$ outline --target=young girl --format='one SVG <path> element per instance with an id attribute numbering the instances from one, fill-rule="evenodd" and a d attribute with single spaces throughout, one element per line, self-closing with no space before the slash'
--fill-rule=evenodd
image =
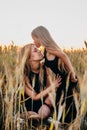
<path id="1" fill-rule="evenodd" d="M 60 59 L 58 67 L 60 70 L 61 66 L 64 67 L 62 64 L 63 64 L 62 61 L 63 61 L 66 67 L 66 68 L 70 73 L 71 77 L 71 81 L 76 82 L 77 80 L 74 70 L 68 57 L 60 48 L 51 36 L 48 30 L 43 26 L 39 26 L 35 28 L 31 33 L 32 39 L 33 37 L 34 42 L 37 47 L 43 46 L 45 48 L 46 52 L 46 57 L 48 61 L 54 60 L 57 55 L 58 59 L 59 57 Z"/>
<path id="2" fill-rule="evenodd" d="M 36 46 L 38 47 L 42 46 L 44 49 L 45 66 L 49 67 L 56 75 L 59 74 L 61 76 L 62 80 L 61 79 L 61 84 L 56 93 L 56 104 L 59 104 L 60 99 L 62 94 L 62 90 L 64 93 L 63 102 L 67 103 L 66 104 L 66 108 L 65 113 L 67 113 L 65 118 L 64 122 L 69 123 L 75 119 L 77 113 L 75 104 L 73 94 L 74 87 L 76 87 L 77 83 L 77 78 L 73 68 L 69 59 L 66 54 L 62 51 L 56 43 L 51 36 L 49 32 L 46 28 L 42 26 L 39 26 L 35 28 L 31 33 L 31 35 L 33 39 Z M 67 85 L 67 79 L 69 73 L 70 75 L 68 86 Z M 57 106 L 57 110 L 58 112 L 58 107 L 60 106 Z"/>
<path id="3" fill-rule="evenodd" d="M 25 54 L 26 52 L 26 60 L 24 70 L 25 89 L 25 98 L 29 98 L 25 103 L 27 110 L 28 111 L 33 111 L 39 114 L 40 118 L 44 119 L 48 117 L 51 113 L 51 109 L 52 105 L 49 99 L 49 93 L 52 92 L 53 87 L 52 89 L 51 85 L 47 86 L 47 79 L 48 81 L 46 70 L 44 67 L 44 66 L 45 65 L 41 66 L 40 62 L 43 58 L 43 56 L 40 50 L 38 49 L 37 48 L 34 44 L 30 44 L 26 45 L 21 49 L 20 54 L 20 58 L 24 58 L 23 57 Z M 60 83 L 61 79 L 61 78 L 57 76 L 55 80 L 53 81 L 54 85 L 54 89 L 56 90 L 59 86 L 61 82 Z"/>

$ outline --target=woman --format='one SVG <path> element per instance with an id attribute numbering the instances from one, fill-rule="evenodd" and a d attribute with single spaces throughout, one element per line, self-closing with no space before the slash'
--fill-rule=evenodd
<path id="1" fill-rule="evenodd" d="M 63 102 L 67 103 L 66 104 L 66 110 L 65 110 L 67 114 L 66 115 L 65 120 L 64 118 L 64 122 L 69 123 L 75 119 L 76 118 L 76 114 L 77 114 L 76 108 L 73 96 L 73 92 L 74 88 L 75 87 L 77 86 L 77 82 L 78 82 L 76 75 L 69 59 L 66 54 L 62 51 L 56 43 L 51 36 L 49 32 L 46 28 L 42 26 L 39 26 L 32 30 L 31 35 L 33 39 L 36 46 L 38 47 L 42 46 L 44 49 L 45 66 L 49 67 L 57 76 L 58 73 L 61 77 L 62 78 L 61 82 L 62 82 L 60 86 L 57 91 L 57 95 L 56 102 L 58 105 L 62 94 L 62 90 L 64 93 L 64 98 Z M 70 75 L 69 81 L 67 86 L 67 83 L 68 75 Z M 60 106 L 57 106 L 57 110 L 58 112 L 58 107 Z M 69 97 L 71 98 L 68 98 Z"/>
<path id="2" fill-rule="evenodd" d="M 52 105 L 50 100 L 49 99 L 49 93 L 51 93 L 53 88 L 52 88 L 51 84 L 48 83 L 49 78 L 47 78 L 47 74 L 49 74 L 49 71 L 45 69 L 44 65 L 40 65 L 42 64 L 40 63 L 43 58 L 43 56 L 40 50 L 38 49 L 37 48 L 34 44 L 30 44 L 26 45 L 21 49 L 20 54 L 20 58 L 22 58 L 25 54 L 26 52 L 26 60 L 24 68 L 24 72 L 25 88 L 25 97 L 26 99 L 29 98 L 25 103 L 26 107 L 28 111 L 32 111 L 37 112 L 42 119 L 44 119 L 48 117 L 51 113 L 51 109 Z M 57 76 L 55 80 L 53 82 L 55 91 L 56 89 L 57 91 L 57 89 L 61 83 L 61 78 Z M 49 86 L 49 87 L 47 86 L 48 84 Z"/>

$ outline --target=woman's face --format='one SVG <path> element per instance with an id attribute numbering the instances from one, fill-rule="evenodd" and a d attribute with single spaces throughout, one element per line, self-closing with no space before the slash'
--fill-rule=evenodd
<path id="1" fill-rule="evenodd" d="M 42 60 L 43 59 L 43 55 L 39 49 L 34 45 L 32 45 L 31 48 L 31 54 L 30 59 L 36 61 Z"/>
<path id="2" fill-rule="evenodd" d="M 40 47 L 40 42 L 38 38 L 34 36 L 32 36 L 32 40 L 33 39 L 36 46 L 39 47 Z"/>

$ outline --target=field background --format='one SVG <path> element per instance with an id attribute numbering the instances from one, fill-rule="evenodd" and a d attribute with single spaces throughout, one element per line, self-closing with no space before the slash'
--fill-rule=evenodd
<path id="1" fill-rule="evenodd" d="M 20 101 L 19 99 L 16 101 L 16 98 L 21 95 L 19 93 L 15 94 L 15 98 L 14 97 L 13 99 L 13 93 L 14 85 L 17 90 L 17 84 L 20 88 L 20 91 L 23 95 L 23 87 L 22 83 L 23 77 L 21 77 L 22 71 L 22 69 L 18 69 L 21 67 L 18 62 L 17 59 L 17 55 L 20 48 L 13 43 L 11 45 L 7 46 L 0 46 L 0 128 L 1 126 L 2 122 L 4 122 L 3 128 L 1 128 L 0 129 L 5 130 L 3 129 L 10 130 L 16 130 L 16 129 L 13 124 L 14 124 L 13 121 L 12 115 L 15 115 L 19 110 L 20 112 L 20 104 L 19 106 Z M 78 77 L 80 85 L 81 91 L 81 99 L 83 104 L 85 98 L 86 100 L 87 98 L 87 86 L 86 88 L 87 84 L 87 47 L 79 49 L 74 49 L 72 48 L 69 50 L 64 49 L 63 51 L 67 54 L 70 59 L 71 62 Z M 14 71 L 17 66 L 18 68 L 16 70 L 16 75 Z M 15 104 L 14 102 L 13 104 L 14 98 L 15 100 Z M 20 130 L 21 125 L 18 129 L 19 130 Z M 21 127 L 23 128 L 24 127 L 25 129 L 25 126 Z M 18 73 L 21 72 L 20 74 Z M 12 108 L 10 107 L 13 106 Z M 15 92 L 16 93 L 16 90 Z"/>
<path id="2" fill-rule="evenodd" d="M 72 48 L 68 50 L 67 49 L 63 49 L 63 50 L 68 56 L 69 57 L 72 64 L 77 74 L 80 78 L 82 78 L 87 68 L 87 47 L 79 49 L 74 49 Z M 0 73 L 3 73 L 4 64 L 8 64 L 11 68 L 11 69 L 15 67 L 16 62 L 17 58 L 17 54 L 20 47 L 15 45 L 13 42 L 11 45 L 7 46 L 0 46 Z"/>

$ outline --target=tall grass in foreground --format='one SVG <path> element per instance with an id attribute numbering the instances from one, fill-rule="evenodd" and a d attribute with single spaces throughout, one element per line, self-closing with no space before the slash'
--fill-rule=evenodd
<path id="1" fill-rule="evenodd" d="M 14 53 L 14 51 L 11 52 L 11 49 L 9 53 L 8 50 L 5 50 L 5 53 L 3 49 L 4 56 L 3 54 L 4 58 L 2 65 L 3 63 L 3 71 L 4 71 L 3 75 L 1 71 L 0 86 L 0 90 L 1 108 L 2 106 L 1 110 L 0 123 L 2 124 L 1 129 L 4 130 L 16 130 L 16 129 L 20 130 L 21 128 L 20 112 L 23 111 L 24 111 L 25 107 L 23 105 L 22 107 L 22 111 L 21 108 L 21 93 L 25 92 L 24 91 L 23 76 L 22 78 L 23 74 L 22 72 L 23 72 L 22 68 L 23 63 L 19 64 L 16 64 L 16 62 L 17 54 L 13 55 Z M 14 61 L 13 62 L 12 64 L 12 56 L 13 58 L 14 60 L 14 57 L 13 56 L 16 56 Z M 27 125 L 27 120 L 26 122 L 26 127 Z M 24 129 L 24 126 L 21 127 Z M 26 121 L 26 118 L 25 119 Z"/>
<path id="2" fill-rule="evenodd" d="M 0 130 L 31 130 L 29 129 L 36 130 L 64 130 L 59 126 L 61 125 L 59 121 L 61 117 L 61 116 L 64 112 L 65 104 L 61 105 L 63 94 L 62 94 L 60 102 L 60 111 L 58 115 L 56 115 L 56 111 L 54 111 L 53 119 L 49 127 L 46 125 L 40 123 L 37 127 L 33 126 L 32 122 L 32 118 L 36 118 L 38 123 L 38 121 L 39 119 L 37 115 L 32 115 L 28 113 L 27 112 L 25 107 L 24 90 L 23 72 L 24 64 L 26 58 L 26 54 L 23 58 L 21 64 L 17 59 L 18 47 L 13 45 L 11 45 L 8 47 L 5 46 L 4 48 L 0 47 L 0 113 Z M 76 120 L 70 124 L 70 126 L 66 129 L 71 130 L 80 130 L 80 125 L 81 119 L 83 119 L 87 113 L 87 94 L 86 90 L 87 84 L 87 70 L 86 72 L 87 66 L 87 49 L 76 50 L 70 49 L 72 50 L 63 50 L 66 52 L 70 59 L 80 80 L 82 105 L 81 114 L 79 114 L 79 105 L 77 101 L 79 97 L 78 94 L 73 91 L 73 93 L 78 112 Z M 55 99 L 55 97 L 54 90 L 53 92 L 50 96 L 52 102 L 55 110 L 55 103 L 53 99 Z M 22 94 L 23 99 L 21 102 L 21 96 Z M 68 85 L 68 78 L 67 80 L 67 87 Z M 85 122 L 82 122 L 82 126 L 84 123 Z M 30 120 L 30 124 L 29 122 Z"/>

